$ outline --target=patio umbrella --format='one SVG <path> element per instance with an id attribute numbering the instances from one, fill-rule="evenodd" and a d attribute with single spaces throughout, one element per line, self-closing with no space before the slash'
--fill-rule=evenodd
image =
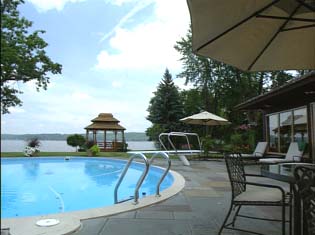
<path id="1" fill-rule="evenodd" d="M 203 125 L 207 126 L 226 125 L 231 123 L 227 120 L 223 118 L 209 112 L 205 111 L 200 113 L 180 119 L 180 121 L 181 121 L 188 124 Z M 206 136 L 207 134 L 207 127 L 206 129 Z"/>
<path id="2" fill-rule="evenodd" d="M 193 50 L 196 54 L 212 58 L 225 63 L 236 67 L 244 71 L 265 71 L 289 69 L 315 69 L 315 0 L 187 0 L 191 18 L 192 28 L 192 44 Z"/>

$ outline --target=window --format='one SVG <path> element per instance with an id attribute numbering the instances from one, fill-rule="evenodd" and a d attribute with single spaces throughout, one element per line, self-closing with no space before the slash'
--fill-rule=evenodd
<path id="1" fill-rule="evenodd" d="M 278 138 L 279 140 L 278 133 L 278 125 L 279 127 L 278 120 L 278 116 L 277 114 L 275 115 L 270 115 L 269 118 L 268 122 L 269 124 L 269 151 L 272 152 L 278 152 Z"/>
<path id="2" fill-rule="evenodd" d="M 293 124 L 294 132 L 294 141 L 298 143 L 300 151 L 304 151 L 307 147 L 309 141 L 308 139 L 307 120 L 307 112 L 305 108 L 301 109 L 294 110 L 294 126 Z"/>
<path id="3" fill-rule="evenodd" d="M 307 111 L 305 107 L 297 109 L 292 110 L 288 110 L 278 113 L 272 114 L 267 116 L 268 124 L 268 128 L 269 152 L 283 153 L 287 153 L 288 148 L 291 142 L 293 141 L 297 142 L 301 151 L 305 151 L 308 145 L 309 139 L 308 141 L 307 122 Z"/>
<path id="4" fill-rule="evenodd" d="M 280 113 L 280 129 L 279 127 L 280 133 L 280 152 L 282 153 L 286 153 L 288 149 L 292 139 L 291 140 L 293 118 L 292 117 L 292 111 L 288 112 L 286 112 Z"/>

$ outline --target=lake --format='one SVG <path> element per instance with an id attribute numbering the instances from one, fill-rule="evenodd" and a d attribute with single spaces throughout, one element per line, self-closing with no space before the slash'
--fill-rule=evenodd
<path id="1" fill-rule="evenodd" d="M 68 145 L 67 145 L 66 141 L 62 141 L 43 140 L 41 143 L 40 150 L 43 152 L 74 152 L 77 150 L 76 149 Z M 26 141 L 22 140 L 1 140 L 1 152 L 22 152 L 24 149 L 26 145 Z M 128 145 L 128 149 L 133 150 L 156 150 L 155 145 L 154 147 L 154 142 L 148 141 L 127 141 Z"/>

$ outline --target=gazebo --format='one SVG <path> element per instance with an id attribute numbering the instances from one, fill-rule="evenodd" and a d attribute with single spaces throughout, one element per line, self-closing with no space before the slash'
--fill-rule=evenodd
<path id="1" fill-rule="evenodd" d="M 99 147 L 101 151 L 125 151 L 126 149 L 125 138 L 124 134 L 125 128 L 118 124 L 120 122 L 110 113 L 100 113 L 97 117 L 92 120 L 92 124 L 88 125 L 90 126 L 85 127 L 86 131 L 86 139 L 89 140 L 89 136 L 90 132 L 91 131 L 93 135 L 93 140 Z M 97 132 L 99 131 L 103 131 L 104 135 L 103 141 L 97 141 Z M 107 141 L 107 132 L 113 132 L 114 134 L 114 139 L 111 141 Z M 117 133 L 118 133 L 121 132 L 121 141 L 117 141 Z"/>

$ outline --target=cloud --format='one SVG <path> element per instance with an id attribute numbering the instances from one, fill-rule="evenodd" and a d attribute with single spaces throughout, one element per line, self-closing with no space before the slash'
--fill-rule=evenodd
<path id="1" fill-rule="evenodd" d="M 89 94 L 82 92 L 73 92 L 71 95 L 71 100 L 76 102 L 80 102 L 84 100 L 88 100 L 92 98 L 91 97 Z"/>
<path id="2" fill-rule="evenodd" d="M 135 2 L 137 2 L 137 0 L 107 0 L 104 2 L 114 5 L 121 6 L 126 3 Z"/>
<path id="3" fill-rule="evenodd" d="M 82 2 L 86 0 L 27 0 L 30 2 L 34 5 L 39 12 L 45 12 L 49 10 L 55 9 L 55 10 L 59 11 L 63 10 L 64 6 L 68 3 L 71 3 Z"/>
<path id="4" fill-rule="evenodd" d="M 8 109 L 11 114 L 16 113 L 25 113 L 25 110 L 23 108 L 15 107 L 9 107 Z"/>
<path id="5" fill-rule="evenodd" d="M 112 30 L 104 35 L 100 41 L 102 42 L 103 41 L 107 39 L 111 36 L 125 24 L 126 22 L 140 11 L 146 7 L 153 3 L 153 0 L 139 0 L 141 1 L 136 1 L 136 5 L 126 14 Z M 107 2 L 109 3 L 120 6 L 125 3 L 134 2 L 133 0 L 118 0 L 111 2 Z"/>
<path id="6" fill-rule="evenodd" d="M 154 11 L 153 13 L 154 19 L 149 22 L 140 23 L 132 28 L 126 28 L 124 24 L 120 22 L 114 27 L 115 31 L 115 34 L 109 38 L 110 49 L 100 51 L 97 57 L 97 63 L 95 68 L 99 70 L 111 70 L 134 69 L 144 70 L 161 69 L 167 67 L 172 70 L 178 70 L 181 68 L 180 55 L 174 48 L 175 43 L 186 34 L 188 29 L 190 20 L 187 5 L 185 1 L 179 0 L 166 1 L 164 0 L 156 0 L 154 6 Z M 130 15 L 135 16 L 129 12 L 126 16 Z"/>
<path id="7" fill-rule="evenodd" d="M 123 85 L 122 82 L 118 81 L 113 81 L 112 83 L 112 87 L 117 88 L 123 87 L 121 86 Z"/>

